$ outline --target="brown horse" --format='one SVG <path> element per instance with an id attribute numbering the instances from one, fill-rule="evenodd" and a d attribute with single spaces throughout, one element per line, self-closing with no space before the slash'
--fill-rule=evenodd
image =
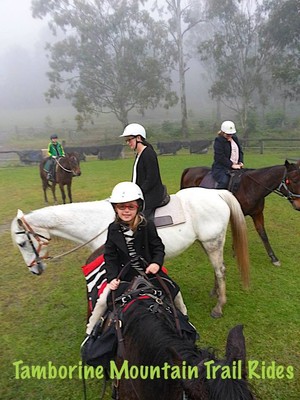
<path id="1" fill-rule="evenodd" d="M 288 199 L 293 206 L 295 210 L 300 210 L 300 159 L 296 164 L 290 163 L 286 160 L 284 165 L 274 166 L 257 169 L 245 169 L 241 177 L 240 184 L 237 190 L 234 194 L 238 200 L 245 216 L 247 215 L 251 216 L 255 227 L 264 245 L 273 265 L 277 266 L 281 265 L 270 244 L 268 238 L 264 225 L 264 217 L 263 213 L 265 201 L 265 197 L 272 193 L 276 193 Z M 180 188 L 201 187 L 201 183 L 203 179 L 211 170 L 206 167 L 193 167 L 184 169 L 182 174 Z"/>
<path id="2" fill-rule="evenodd" d="M 64 157 L 57 159 L 55 159 L 56 163 L 56 172 L 54 181 L 50 183 L 47 177 L 47 173 L 44 169 L 44 166 L 47 160 L 47 159 L 41 161 L 40 166 L 40 176 L 42 180 L 42 184 L 44 195 L 45 204 L 48 204 L 47 192 L 47 188 L 51 188 L 52 193 L 55 204 L 58 204 L 55 191 L 56 187 L 56 184 L 58 184 L 61 192 L 63 203 L 64 205 L 66 202 L 66 196 L 64 186 L 67 185 L 67 190 L 70 203 L 72 203 L 72 195 L 71 190 L 72 180 L 73 176 L 80 176 L 81 174 L 79 156 L 75 153 L 69 153 Z"/>

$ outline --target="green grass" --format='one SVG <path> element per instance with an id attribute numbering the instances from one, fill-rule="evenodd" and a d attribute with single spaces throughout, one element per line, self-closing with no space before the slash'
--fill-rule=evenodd
<path id="1" fill-rule="evenodd" d="M 195 324 L 201 336 L 200 346 L 210 345 L 218 349 L 223 356 L 228 330 L 239 322 L 244 325 L 248 359 L 262 361 L 269 365 L 273 360 L 278 365 L 294 367 L 294 379 L 254 379 L 250 381 L 261 400 L 297 400 L 300 393 L 300 335 L 300 303 L 299 248 L 300 214 L 292 209 L 287 201 L 275 195 L 269 195 L 266 200 L 265 216 L 266 226 L 273 249 L 283 265 L 279 268 L 272 267 L 261 242 L 252 225 L 252 221 L 248 219 L 251 272 L 251 288 L 247 292 L 242 289 L 231 248 L 230 229 L 225 249 L 225 260 L 227 267 L 227 292 L 228 302 L 224 310 L 224 318 L 214 321 L 209 314 L 216 301 L 208 296 L 213 283 L 212 268 L 200 246 L 195 244 L 183 254 L 165 263 L 171 275 L 181 286 L 191 321 Z M 1 337 L 0 398 L 4 400 L 39 400 L 82 399 L 82 382 L 78 379 L 67 380 L 16 379 L 13 363 L 22 359 L 26 365 L 45 365 L 50 361 L 57 365 L 78 365 L 80 344 L 84 336 L 86 308 L 85 281 L 80 268 L 89 254 L 88 249 L 82 249 L 54 263 L 49 263 L 46 272 L 40 277 L 30 276 L 18 250 L 12 246 L 10 234 L 3 225 L 1 236 Z M 0 169 L 1 188 L 0 193 L 0 215 L 2 224 L 8 224 L 16 214 L 17 208 L 21 208 L 24 212 L 43 207 L 43 198 L 37 166 L 24 167 L 9 167 Z M 73 180 L 73 201 L 84 201 L 101 199 L 107 197 L 116 183 L 131 178 L 132 158 L 114 161 L 90 161 L 81 164 L 82 176 Z M 171 194 L 178 190 L 181 173 L 186 166 L 211 165 L 211 154 L 198 156 L 181 153 L 176 156 L 163 156 L 159 158 L 162 176 Z M 268 155 L 246 154 L 246 166 L 255 168 L 283 163 L 286 155 L 282 154 Z M 71 242 L 55 239 L 50 250 L 53 256 L 75 245 Z M 99 398 L 102 383 L 95 380 L 88 380 L 88 399 Z M 105 398 L 109 399 L 109 389 Z"/>

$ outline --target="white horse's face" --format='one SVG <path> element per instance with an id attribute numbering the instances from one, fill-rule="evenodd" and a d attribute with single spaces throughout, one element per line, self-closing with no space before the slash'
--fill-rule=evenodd
<path id="1" fill-rule="evenodd" d="M 34 230 L 34 233 L 26 232 L 23 225 L 21 221 L 16 218 L 12 223 L 11 227 L 11 231 L 13 242 L 17 245 L 26 264 L 30 272 L 36 275 L 41 275 L 45 269 L 47 265 L 43 262 L 43 258 L 46 258 L 47 254 L 47 245 L 41 245 L 41 236 L 44 237 L 49 238 L 49 235 L 47 231 L 43 229 Z M 44 242 L 44 243 L 48 244 L 48 241 Z"/>

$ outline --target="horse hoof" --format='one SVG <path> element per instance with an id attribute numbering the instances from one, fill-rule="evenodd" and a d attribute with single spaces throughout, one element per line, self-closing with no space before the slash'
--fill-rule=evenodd
<path id="1" fill-rule="evenodd" d="M 281 262 L 278 260 L 276 261 L 272 261 L 272 264 L 276 267 L 280 267 L 281 266 Z"/>
<path id="2" fill-rule="evenodd" d="M 220 312 L 218 312 L 214 310 L 212 310 L 211 315 L 211 317 L 216 319 L 218 318 L 220 318 L 224 315 Z"/>

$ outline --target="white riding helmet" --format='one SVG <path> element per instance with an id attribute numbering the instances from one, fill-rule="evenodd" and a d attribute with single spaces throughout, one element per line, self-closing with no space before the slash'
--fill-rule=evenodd
<path id="1" fill-rule="evenodd" d="M 122 182 L 120 183 L 119 183 L 113 188 L 112 193 L 109 199 L 110 203 L 114 204 L 119 203 L 124 203 L 133 201 L 137 200 L 141 200 L 143 204 L 144 200 L 144 197 L 142 191 L 138 185 L 132 182 Z"/>
<path id="2" fill-rule="evenodd" d="M 235 124 L 231 121 L 224 121 L 221 126 L 221 131 L 227 134 L 235 134 L 236 132 Z"/>
<path id="3" fill-rule="evenodd" d="M 128 125 L 127 125 L 124 130 L 121 136 L 119 137 L 135 136 L 139 136 L 139 135 L 145 139 L 146 139 L 146 133 L 145 128 L 141 125 L 136 123 L 132 123 Z"/>

